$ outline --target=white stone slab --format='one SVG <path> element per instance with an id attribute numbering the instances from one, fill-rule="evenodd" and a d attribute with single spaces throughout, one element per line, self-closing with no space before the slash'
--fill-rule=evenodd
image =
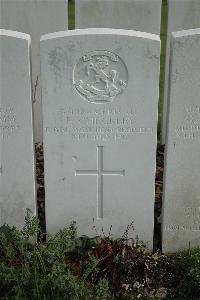
<path id="1" fill-rule="evenodd" d="M 194 30 L 182 31 L 173 33 L 170 80 L 169 107 L 169 120 L 166 149 L 167 156 L 166 157 L 165 182 L 163 212 L 164 217 L 163 222 L 163 252 L 173 252 L 179 250 L 188 249 L 189 247 L 200 246 L 200 161 L 199 157 L 200 151 L 200 58 L 200 29 Z"/>
<path id="2" fill-rule="evenodd" d="M 97 27 L 108 28 L 131 29 L 160 35 L 161 13 L 161 0 L 75 0 L 75 28 L 86 28 Z"/>
<path id="3" fill-rule="evenodd" d="M 158 88 L 159 74 L 159 37 L 155 35 L 123 30 L 105 29 L 86 29 L 57 33 L 43 36 L 41 44 L 43 93 L 44 135 L 45 159 L 46 208 L 47 232 L 54 232 L 72 220 L 76 220 L 80 234 L 86 234 L 93 235 L 102 234 L 102 228 L 107 235 L 111 225 L 113 237 L 121 237 L 128 225 L 134 220 L 134 232 L 130 228 L 129 236 L 134 237 L 138 236 L 152 248 L 153 230 L 156 135 Z"/>
<path id="4" fill-rule="evenodd" d="M 40 72 L 39 42 L 41 35 L 47 33 L 63 30 L 67 29 L 67 23 L 68 19 L 67 14 L 67 0 L 0 0 L 0 28 L 24 32 L 31 35 L 31 47 L 32 69 L 33 103 L 34 101 L 34 116 L 35 142 L 42 142 L 42 114 L 41 95 Z"/>
<path id="5" fill-rule="evenodd" d="M 200 28 L 200 0 L 168 0 L 168 19 L 167 40 L 166 56 L 165 67 L 165 75 L 164 90 L 164 94 L 162 120 L 162 143 L 165 144 L 166 128 L 167 117 L 168 99 L 168 92 L 169 70 L 169 63 L 170 49 L 170 45 L 171 33 L 177 31 L 191 29 Z"/>
<path id="6" fill-rule="evenodd" d="M 32 107 L 31 90 L 30 59 L 29 51 L 30 43 L 30 36 L 22 33 L 4 30 L 0 30 L 0 225 L 5 223 L 16 226 L 20 228 L 23 227 L 26 208 L 30 208 L 35 215 L 36 211 L 35 190 L 34 165 L 33 129 L 32 126 Z"/>

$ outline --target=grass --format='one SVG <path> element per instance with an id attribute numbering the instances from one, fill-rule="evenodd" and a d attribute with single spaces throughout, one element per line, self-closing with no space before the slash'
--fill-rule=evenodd
<path id="1" fill-rule="evenodd" d="M 75 28 L 75 2 L 74 0 L 70 0 L 68 3 L 68 26 L 69 30 L 71 30 Z"/>
<path id="2" fill-rule="evenodd" d="M 161 24 L 161 32 L 160 36 L 161 38 L 161 47 L 160 66 L 160 75 L 159 94 L 159 98 L 158 117 L 158 137 L 160 137 L 161 130 L 162 114 L 163 102 L 164 94 L 164 90 L 165 62 L 166 49 L 167 29 L 167 13 L 168 9 L 167 0 L 162 0 Z"/>

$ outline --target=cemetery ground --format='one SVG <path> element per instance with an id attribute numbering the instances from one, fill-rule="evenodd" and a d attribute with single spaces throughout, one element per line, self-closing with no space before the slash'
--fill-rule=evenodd
<path id="1" fill-rule="evenodd" d="M 21 231 L 6 225 L 0 227 L 0 299 L 67 299 L 71 300 L 92 299 L 169 299 L 184 299 L 191 300 L 200 299 L 200 249 L 189 249 L 185 252 L 168 255 L 161 254 L 161 238 L 160 219 L 162 203 L 163 165 L 164 147 L 158 144 L 157 155 L 157 168 L 155 189 L 156 193 L 155 206 L 155 223 L 154 252 L 150 253 L 138 236 L 134 241 L 127 239 L 128 231 L 134 231 L 134 222 L 127 225 L 127 229 L 119 240 L 112 240 L 112 227 L 106 237 L 103 232 L 97 232 L 95 239 L 87 236 L 78 237 L 79 228 L 74 223 L 60 231 L 54 236 L 46 236 L 45 213 L 44 167 L 43 150 L 41 144 L 36 144 L 37 161 L 37 177 L 38 219 L 32 215 L 28 209 L 24 227 Z M 163 20 L 161 36 L 163 41 L 165 40 L 166 17 L 166 1 L 163 1 Z M 161 64 L 160 97 L 163 97 L 164 54 L 162 50 Z M 73 28 L 73 5 L 72 0 L 69 9 L 71 13 L 70 27 Z M 161 100 L 159 109 L 161 113 Z"/>
<path id="2" fill-rule="evenodd" d="M 155 211 L 155 230 L 154 253 L 149 253 L 144 244 L 138 240 L 132 241 L 127 240 L 127 234 L 129 230 L 134 230 L 134 222 L 128 225 L 127 229 L 119 240 L 112 240 L 112 227 L 109 235 L 105 236 L 103 232 L 97 234 L 95 238 L 84 236 L 78 238 L 78 229 L 74 223 L 60 231 L 54 236 L 45 236 L 44 207 L 44 173 L 43 150 L 41 143 L 36 145 L 38 207 L 39 211 L 38 219 L 27 210 L 24 228 L 20 231 L 5 225 L 0 228 L 0 299 L 65 299 L 69 300 L 94 299 L 100 300 L 111 299 L 175 299 L 200 300 L 200 249 L 195 249 L 173 255 L 165 255 L 160 252 L 160 237 L 159 218 L 161 211 L 163 165 L 163 158 L 164 146 L 158 145 L 157 153 L 156 192 Z"/>

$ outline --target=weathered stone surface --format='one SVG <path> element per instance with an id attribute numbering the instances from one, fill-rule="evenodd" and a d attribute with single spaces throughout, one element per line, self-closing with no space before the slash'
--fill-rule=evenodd
<path id="1" fill-rule="evenodd" d="M 200 106 L 199 102 L 200 88 L 200 29 L 183 31 L 173 33 L 170 81 L 169 106 L 169 120 L 166 150 L 167 153 L 166 158 L 165 181 L 164 198 L 163 213 L 164 217 L 163 222 L 163 252 L 171 252 L 179 250 L 187 249 L 194 246 L 200 245 L 200 172 L 200 161 L 199 157 L 200 141 Z"/>
<path id="2" fill-rule="evenodd" d="M 110 28 L 129 29 L 133 29 L 139 31 L 147 32 L 160 35 L 161 13 L 161 0 L 75 0 L 75 28 L 86 28 L 97 27 Z"/>
<path id="3" fill-rule="evenodd" d="M 159 73 L 159 37 L 155 35 L 123 30 L 106 29 L 88 29 L 44 35 L 41 42 L 43 95 L 45 167 L 47 232 L 54 232 L 72 220 L 76 220 L 81 234 L 97 235 L 102 233 L 102 228 L 106 235 L 112 225 L 111 233 L 115 237 L 121 237 L 129 225 L 134 221 L 134 231 L 130 227 L 129 236 L 134 237 L 138 236 L 152 248 L 153 228 L 156 139 L 157 106 Z"/>
<path id="4" fill-rule="evenodd" d="M 164 98 L 162 118 L 162 143 L 165 144 L 167 116 L 168 100 L 168 92 L 169 70 L 169 63 L 170 49 L 170 45 L 171 33 L 177 31 L 191 29 L 200 28 L 200 0 L 168 0 L 168 18 L 167 41 L 166 58 L 165 67 L 165 73 L 164 94 Z"/>
<path id="5" fill-rule="evenodd" d="M 34 133 L 36 142 L 42 142 L 42 116 L 40 72 L 40 61 L 39 46 L 40 36 L 43 34 L 67 29 L 67 0 L 0 0 L 0 28 L 24 32 L 31 35 L 31 47 L 32 81 L 34 109 Z"/>
<path id="6" fill-rule="evenodd" d="M 24 217 L 26 208 L 31 209 L 35 215 L 36 211 L 34 174 L 34 156 L 33 139 L 32 116 L 31 82 L 30 69 L 30 58 L 29 54 L 30 36 L 17 32 L 4 30 L 0 30 L 0 225 L 5 223 L 16 226 L 20 228 L 24 223 Z"/>

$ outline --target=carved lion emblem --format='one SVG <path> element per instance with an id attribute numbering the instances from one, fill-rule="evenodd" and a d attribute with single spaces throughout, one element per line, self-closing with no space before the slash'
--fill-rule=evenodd
<path id="1" fill-rule="evenodd" d="M 85 55 L 79 60 L 74 69 L 73 80 L 74 85 L 76 89 L 80 96 L 91 103 L 102 104 L 113 101 L 115 97 L 122 93 L 125 89 L 127 85 L 128 81 L 128 72 L 126 67 L 123 61 L 119 56 L 108 51 L 101 51 L 97 50 L 89 53 Z"/>

